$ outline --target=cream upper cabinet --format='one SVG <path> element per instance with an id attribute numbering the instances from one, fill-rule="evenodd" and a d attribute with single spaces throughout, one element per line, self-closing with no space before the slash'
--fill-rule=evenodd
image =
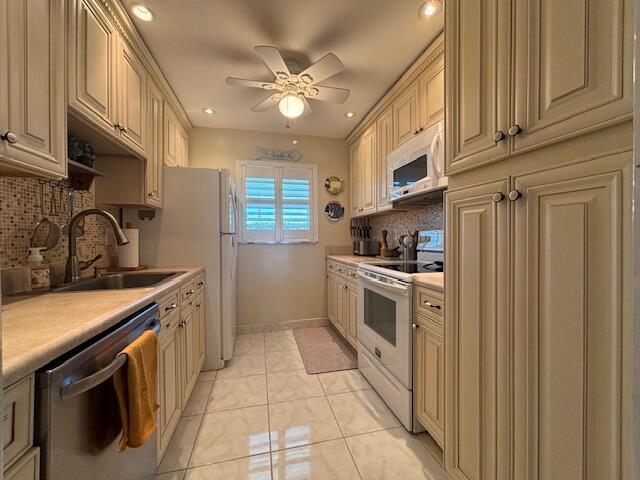
<path id="1" fill-rule="evenodd" d="M 164 164 L 168 166 L 179 167 L 183 166 L 186 146 L 185 143 L 186 134 L 182 133 L 182 128 L 178 120 L 176 115 L 171 108 L 167 106 L 165 109 L 165 141 Z"/>
<path id="2" fill-rule="evenodd" d="M 425 71 L 418 79 L 419 91 L 419 119 L 418 123 L 420 129 L 425 129 L 444 119 L 445 106 L 444 85 L 444 57 L 440 55 Z"/>
<path id="3" fill-rule="evenodd" d="M 377 210 L 384 210 L 392 207 L 389 197 L 389 192 L 387 160 L 387 156 L 393 149 L 393 115 L 392 108 L 388 108 L 385 112 L 381 114 L 376 123 L 377 149 Z"/>
<path id="4" fill-rule="evenodd" d="M 146 82 L 147 82 L 145 69 L 135 53 L 124 40 L 119 40 L 118 45 L 118 80 L 117 84 L 118 98 L 118 127 L 121 139 L 142 156 L 146 156 L 144 141 L 146 118 L 146 103 L 147 93 Z"/>
<path id="5" fill-rule="evenodd" d="M 509 100 L 509 59 L 510 13 L 509 0 L 488 0 L 480 2 L 464 2 L 453 0 L 447 2 L 445 21 L 446 40 L 445 44 L 446 78 L 446 159 L 445 170 L 448 175 L 466 169 L 496 160 L 508 154 L 507 132 Z"/>
<path id="6" fill-rule="evenodd" d="M 188 141 L 187 132 L 183 129 L 181 125 L 178 125 L 177 134 L 177 139 L 178 161 L 177 159 L 178 166 L 185 167 L 189 167 L 188 148 Z"/>
<path id="7" fill-rule="evenodd" d="M 405 142 L 417 134 L 419 130 L 418 119 L 418 112 L 419 98 L 418 86 L 415 81 L 408 87 L 392 105 L 393 113 L 394 143 L 394 148 Z"/>
<path id="8" fill-rule="evenodd" d="M 182 408 L 181 387 L 180 339 L 178 325 L 180 321 L 180 316 L 177 312 L 159 334 L 158 353 L 158 402 L 160 406 L 158 414 L 158 427 L 159 431 L 158 442 L 159 457 L 163 454 L 180 417 Z"/>
<path id="9" fill-rule="evenodd" d="M 365 214 L 375 212 L 376 206 L 376 179 L 377 157 L 377 142 L 376 127 L 374 123 L 369 129 L 364 132 L 361 142 L 361 156 L 359 176 L 359 180 L 361 195 L 361 213 Z"/>
<path id="10" fill-rule="evenodd" d="M 115 28 L 101 8 L 93 0 L 73 0 L 69 2 L 68 25 L 68 101 L 71 111 L 82 116 L 86 120 L 110 135 L 117 135 L 116 121 L 117 102 L 116 98 L 117 58 L 116 54 L 118 38 Z"/>
<path id="11" fill-rule="evenodd" d="M 513 134 L 513 151 L 517 152 L 538 147 L 631 118 L 632 110 L 632 47 L 633 43 L 632 2 L 628 0 L 521 0 L 516 3 L 515 15 L 514 72 L 514 93 L 515 109 L 508 134 Z"/>
<path id="12" fill-rule="evenodd" d="M 632 364 L 629 346 L 633 320 L 630 314 L 630 284 L 620 283 L 632 269 L 626 260 L 630 253 L 631 185 L 632 153 L 628 152 L 578 164 L 514 178 L 513 189 L 521 194 L 513 203 L 514 281 L 514 316 L 513 327 L 514 349 L 514 479 L 549 478 L 619 479 L 631 477 L 628 450 L 624 447 L 632 429 L 630 395 L 632 380 L 623 366 Z"/>
<path id="13" fill-rule="evenodd" d="M 484 480 L 509 478 L 508 472 L 504 470 L 509 450 L 505 443 L 508 439 L 509 383 L 508 352 L 508 318 L 506 308 L 508 255 L 507 250 L 507 179 L 452 191 L 446 193 L 446 264 L 457 266 L 448 270 L 445 279 L 445 356 L 445 420 L 446 432 L 444 442 L 445 467 L 453 479 Z"/>
<path id="14" fill-rule="evenodd" d="M 147 82 L 147 123 L 146 148 L 147 156 L 145 172 L 146 173 L 145 184 L 145 200 L 148 205 L 158 207 L 162 207 L 163 176 L 162 175 L 164 139 L 164 123 L 163 98 L 158 88 L 153 81 Z"/>
<path id="15" fill-rule="evenodd" d="M 444 446 L 444 379 L 445 351 L 443 326 L 422 315 L 416 315 L 414 368 L 415 372 L 415 382 L 414 387 L 416 416 L 419 422 L 425 427 L 440 446 Z"/>
<path id="16" fill-rule="evenodd" d="M 0 5 L 0 35 L 2 39 L 0 50 L 0 171 L 16 171 L 50 177 L 67 177 L 66 145 L 67 141 L 65 91 L 65 2 L 61 0 L 1 0 Z"/>
<path id="17" fill-rule="evenodd" d="M 360 181 L 362 173 L 361 139 L 357 139 L 350 147 L 350 159 L 351 191 L 351 209 L 352 215 L 358 215 L 362 210 L 362 186 Z"/>

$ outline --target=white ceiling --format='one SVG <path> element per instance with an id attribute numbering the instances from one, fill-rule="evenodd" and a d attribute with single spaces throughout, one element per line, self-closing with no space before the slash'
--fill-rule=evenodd
<path id="1" fill-rule="evenodd" d="M 344 138 L 443 29 L 443 12 L 428 21 L 421 21 L 416 16 L 420 0 L 182 0 L 146 0 L 145 4 L 155 12 L 155 22 L 146 23 L 132 17 L 137 28 L 159 64 L 192 122 L 195 126 L 243 129 Z M 287 132 L 284 120 L 276 108 L 264 113 L 250 112 L 251 107 L 269 96 L 269 91 L 225 85 L 225 78 L 229 76 L 267 81 L 273 80 L 273 75 L 253 50 L 256 45 L 276 46 L 287 56 L 299 59 L 305 67 L 331 52 L 337 55 L 346 67 L 344 71 L 324 81 L 322 85 L 351 89 L 350 98 L 343 105 L 310 100 L 315 115 L 299 119 Z M 202 112 L 204 106 L 212 106 L 217 112 L 210 117 Z M 350 120 L 343 115 L 348 111 L 354 111 L 358 115 Z"/>

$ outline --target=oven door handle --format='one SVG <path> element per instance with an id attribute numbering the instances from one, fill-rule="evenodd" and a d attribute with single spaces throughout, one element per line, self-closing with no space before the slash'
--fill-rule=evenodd
<path id="1" fill-rule="evenodd" d="M 62 387 L 60 391 L 60 396 L 63 400 L 67 400 L 90 390 L 112 377 L 118 370 L 124 366 L 127 361 L 127 354 L 120 353 L 106 366 L 100 370 L 81 379 L 72 382 Z M 160 326 L 158 319 L 154 317 L 150 325 L 144 330 L 151 330 L 157 334 Z"/>
<path id="2" fill-rule="evenodd" d="M 407 286 L 395 284 L 391 284 L 378 280 L 360 272 L 358 272 L 359 277 L 365 281 L 372 283 L 386 289 L 393 291 L 401 292 L 406 294 L 410 292 L 410 288 Z"/>

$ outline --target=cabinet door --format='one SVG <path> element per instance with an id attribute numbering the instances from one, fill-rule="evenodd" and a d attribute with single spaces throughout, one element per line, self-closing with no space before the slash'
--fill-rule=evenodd
<path id="1" fill-rule="evenodd" d="M 145 155 L 144 140 L 146 117 L 146 70 L 135 53 L 124 40 L 120 40 L 118 64 L 119 71 L 117 88 L 119 101 L 118 108 L 118 116 L 122 140 L 139 153 Z"/>
<path id="2" fill-rule="evenodd" d="M 6 480 L 38 480 L 40 477 L 40 449 L 36 447 L 31 449 L 24 455 L 11 467 L 5 471 L 4 478 Z"/>
<path id="3" fill-rule="evenodd" d="M 393 104 L 394 148 L 414 137 L 418 131 L 418 87 L 416 82 L 407 88 L 404 92 Z"/>
<path id="4" fill-rule="evenodd" d="M 346 319 L 345 323 L 346 333 L 346 337 L 350 344 L 357 350 L 357 287 L 349 283 L 344 291 L 345 293 L 345 305 Z"/>
<path id="5" fill-rule="evenodd" d="M 507 129 L 510 92 L 509 87 L 510 4 L 511 0 L 500 0 L 470 1 L 453 0 L 447 2 L 445 55 L 446 133 L 446 159 L 445 172 L 450 174 L 500 159 L 508 153 Z M 501 133 L 505 138 L 499 139 Z"/>
<path id="6" fill-rule="evenodd" d="M 628 0 L 517 0 L 515 12 L 515 78 L 514 82 L 515 110 L 512 124 L 521 126 L 521 134 L 514 128 L 513 151 L 517 152 L 538 147 L 597 129 L 631 118 L 632 112 L 632 47 L 633 43 L 632 2 Z"/>
<path id="7" fill-rule="evenodd" d="M 161 332 L 159 340 L 158 365 L 158 401 L 160 405 L 158 417 L 158 429 L 159 457 L 164 453 L 181 415 L 181 404 L 182 388 L 181 384 L 180 339 L 178 324 L 180 319 L 177 313 L 169 323 L 165 331 Z"/>
<path id="8" fill-rule="evenodd" d="M 205 321 L 206 317 L 205 310 L 205 302 L 204 293 L 200 292 L 197 296 L 195 302 L 197 324 L 196 327 L 195 338 L 197 346 L 196 365 L 196 376 L 201 369 L 204 362 L 205 352 Z"/>
<path id="9" fill-rule="evenodd" d="M 178 140 L 178 127 L 179 129 L 178 121 L 172 109 L 168 106 L 165 107 L 165 136 L 164 161 L 164 165 L 175 167 L 178 166 L 180 151 L 179 153 Z"/>
<path id="10" fill-rule="evenodd" d="M 148 81 L 147 108 L 147 135 L 146 139 L 147 143 L 146 149 L 147 153 L 146 168 L 145 193 L 145 200 L 148 205 L 156 207 L 162 207 L 162 199 L 163 181 L 162 172 L 164 133 L 163 122 L 164 124 L 163 101 L 163 97 L 157 86 L 152 81 Z"/>
<path id="11" fill-rule="evenodd" d="M 180 125 L 177 131 L 178 141 L 178 165 L 182 167 L 189 167 L 188 148 L 188 138 L 187 133 Z"/>
<path id="12" fill-rule="evenodd" d="M 180 313 L 181 317 L 181 327 L 182 341 L 181 339 L 182 350 L 181 354 L 182 358 L 183 397 L 183 403 L 185 405 L 197 380 L 198 372 L 197 360 L 198 356 L 198 342 L 196 337 L 197 327 L 197 321 L 195 311 L 195 307 L 188 307 L 182 309 Z"/>
<path id="13" fill-rule="evenodd" d="M 91 0 L 72 0 L 70 4 L 68 44 L 68 100 L 70 109 L 110 135 L 116 135 L 116 111 L 117 107 L 116 94 L 117 73 L 116 66 L 117 32 L 97 3 Z"/>
<path id="14" fill-rule="evenodd" d="M 361 205 L 361 177 L 362 173 L 361 162 L 361 139 L 359 138 L 351 145 L 350 154 L 351 180 L 351 209 L 352 215 L 356 215 L 360 213 L 362 208 Z"/>
<path id="15" fill-rule="evenodd" d="M 418 420 L 429 432 L 442 448 L 444 437 L 444 347 L 444 336 L 443 327 L 424 317 L 418 316 L 416 322 L 418 327 L 415 331 L 415 387 L 416 415 Z"/>
<path id="16" fill-rule="evenodd" d="M 387 162 L 387 156 L 393 149 L 393 116 L 392 109 L 388 108 L 385 112 L 381 114 L 376 123 L 377 135 L 377 210 L 383 210 L 391 207 L 391 203 L 389 199 L 389 184 Z"/>
<path id="17" fill-rule="evenodd" d="M 571 478 L 596 479 L 632 478 L 622 464 L 627 457 L 623 445 L 629 435 L 631 407 L 624 392 L 631 389 L 629 377 L 624 374 L 623 365 L 631 365 L 632 361 L 622 343 L 631 336 L 631 314 L 625 312 L 624 292 L 631 288 L 622 280 L 631 276 L 623 272 L 625 257 L 629 259 L 630 229 L 626 219 L 631 219 L 631 151 L 571 166 L 515 178 L 514 186 L 523 196 L 514 203 L 514 380 L 515 404 L 514 415 L 515 479 Z"/>
<path id="18" fill-rule="evenodd" d="M 335 324 L 336 300 L 336 278 L 332 275 L 327 275 L 327 288 L 328 310 L 328 317 L 332 324 Z"/>
<path id="19" fill-rule="evenodd" d="M 361 198 L 362 204 L 361 203 L 362 213 L 370 213 L 375 211 L 376 203 L 376 149 L 377 145 L 376 138 L 376 128 L 373 124 L 363 135 L 361 145 L 361 163 L 362 169 L 360 177 Z"/>
<path id="20" fill-rule="evenodd" d="M 0 133 L 7 134 L 7 140 L 0 140 L 0 161 L 10 169 L 25 170 L 39 175 L 53 177 L 65 177 L 67 172 L 66 145 L 67 141 L 65 93 L 65 3 L 61 0 L 1 0 L 0 4 L 3 44 L 0 50 Z"/>
<path id="21" fill-rule="evenodd" d="M 335 318 L 334 326 L 338 330 L 340 334 L 346 337 L 345 320 L 348 314 L 348 305 L 345 301 L 345 291 L 347 288 L 345 281 L 341 279 L 337 279 L 336 284 L 336 306 L 334 318 Z"/>
<path id="22" fill-rule="evenodd" d="M 493 194 L 506 194 L 507 180 L 447 192 L 446 197 L 447 225 L 446 248 L 446 264 L 457 266 L 448 270 L 445 281 L 445 307 L 446 401 L 445 467 L 453 477 L 474 480 L 486 480 L 509 477 L 502 469 L 508 456 L 509 369 L 506 360 L 508 354 L 507 275 L 507 201 Z"/>
<path id="23" fill-rule="evenodd" d="M 444 119 L 445 102 L 444 91 L 444 57 L 440 55 L 427 69 L 418 80 L 419 84 L 419 98 L 420 102 L 419 111 L 419 127 L 425 129 Z"/>

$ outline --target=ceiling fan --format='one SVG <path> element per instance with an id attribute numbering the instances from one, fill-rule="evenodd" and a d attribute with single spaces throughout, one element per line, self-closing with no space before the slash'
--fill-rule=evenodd
<path id="1" fill-rule="evenodd" d="M 326 55 L 318 61 L 301 72 L 297 71 L 295 62 L 286 61 L 277 48 L 269 46 L 256 46 L 255 50 L 275 76 L 274 82 L 268 82 L 227 77 L 226 84 L 231 85 L 265 89 L 274 93 L 271 96 L 249 109 L 256 112 L 264 112 L 277 105 L 284 116 L 290 119 L 295 119 L 304 114 L 309 116 L 313 112 L 307 100 L 311 99 L 339 103 L 344 103 L 351 92 L 347 89 L 316 85 L 320 82 L 342 71 L 344 66 L 337 56 L 332 53 Z"/>

